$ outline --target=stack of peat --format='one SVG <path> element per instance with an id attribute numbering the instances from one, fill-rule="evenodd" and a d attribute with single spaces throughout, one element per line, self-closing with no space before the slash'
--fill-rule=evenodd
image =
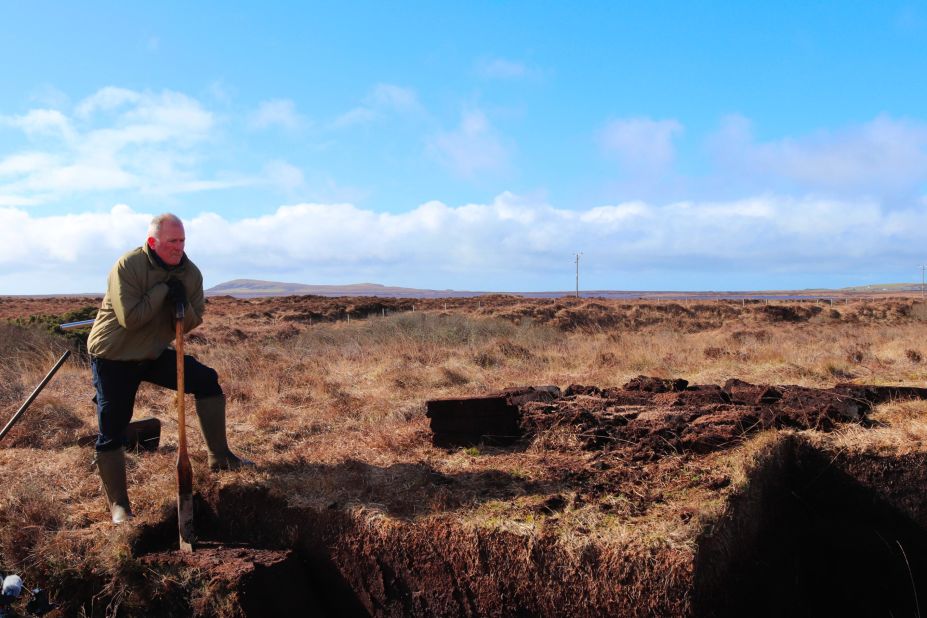
<path id="1" fill-rule="evenodd" d="M 655 459 L 684 452 L 703 453 L 732 447 L 754 433 L 768 429 L 832 431 L 844 422 L 870 426 L 868 415 L 874 405 L 894 400 L 927 399 L 927 389 L 898 387 L 839 384 L 827 390 L 790 385 L 755 385 L 735 379 L 728 380 L 725 385 L 691 385 L 685 380 L 638 376 L 620 388 L 571 385 L 562 392 L 556 387 L 519 387 L 480 397 L 432 400 L 426 403 L 435 445 L 445 447 L 485 444 L 506 445 L 559 428 L 570 428 L 583 448 L 594 450 L 630 449 L 630 459 Z"/>

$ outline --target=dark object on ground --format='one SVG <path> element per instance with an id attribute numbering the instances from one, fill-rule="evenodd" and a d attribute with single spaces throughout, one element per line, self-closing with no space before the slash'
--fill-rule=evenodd
<path id="1" fill-rule="evenodd" d="M 126 448 L 131 450 L 136 449 L 152 452 L 156 451 L 159 445 L 161 430 L 161 424 L 159 420 L 154 418 L 146 418 L 136 421 L 130 422 L 126 430 Z"/>
<path id="2" fill-rule="evenodd" d="M 26 611 L 35 616 L 42 616 L 57 608 L 55 604 L 49 602 L 48 595 L 48 590 L 39 588 L 31 590 L 32 597 L 26 606 Z"/>
<path id="3" fill-rule="evenodd" d="M 560 389 L 554 386 L 509 388 L 495 394 L 472 398 L 453 398 L 428 401 L 426 416 L 430 418 L 434 445 L 443 447 L 475 445 L 481 443 L 501 445 L 511 444 L 521 438 L 519 406 L 532 402 L 551 402 L 560 398 Z"/>
<path id="4" fill-rule="evenodd" d="M 658 393 L 667 392 L 678 392 L 686 389 L 688 385 L 688 381 L 681 379 L 664 379 L 640 375 L 634 378 L 624 385 L 623 389 L 629 391 L 641 391 Z"/>
<path id="5" fill-rule="evenodd" d="M 520 438 L 520 432 L 518 424 L 519 411 L 517 406 L 510 404 L 504 395 L 490 395 L 481 397 L 457 399 L 428 400 L 426 416 L 431 419 L 431 427 L 433 434 L 433 443 L 437 446 L 464 446 L 477 444 L 481 442 L 496 444 L 510 444 Z"/>
<path id="6" fill-rule="evenodd" d="M 137 450 L 147 452 L 154 452 L 158 450 L 161 433 L 161 423 L 157 418 L 150 417 L 131 422 L 127 425 L 125 433 L 125 448 L 129 451 Z M 97 434 L 83 435 L 77 441 L 78 446 L 93 446 L 97 439 Z"/>

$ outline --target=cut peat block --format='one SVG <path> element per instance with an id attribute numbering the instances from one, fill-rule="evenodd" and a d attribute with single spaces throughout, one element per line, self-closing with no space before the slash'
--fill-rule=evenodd
<path id="1" fill-rule="evenodd" d="M 428 401 L 426 406 L 435 445 L 445 447 L 475 445 L 481 443 L 501 445 L 511 444 L 521 438 L 523 433 L 520 427 L 520 405 L 533 401 L 552 401 L 560 397 L 559 388 L 551 386 L 536 387 L 522 387 L 507 389 L 499 393 L 476 397 L 438 399 Z"/>
<path id="2" fill-rule="evenodd" d="M 506 396 L 501 394 L 479 397 L 442 399 L 427 401 L 427 413 L 433 434 L 433 443 L 437 446 L 468 446 L 480 443 L 511 444 L 520 437 L 518 406 L 510 404 Z"/>

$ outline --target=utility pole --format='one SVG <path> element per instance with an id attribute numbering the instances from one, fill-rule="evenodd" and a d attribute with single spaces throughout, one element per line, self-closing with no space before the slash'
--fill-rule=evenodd
<path id="1" fill-rule="evenodd" d="M 925 270 L 927 270 L 927 266 L 923 265 L 920 268 L 922 272 L 922 299 L 926 298 L 925 297 Z"/>
<path id="2" fill-rule="evenodd" d="M 579 289 L 579 263 L 582 252 L 575 252 L 576 276 L 576 298 L 580 298 Z"/>

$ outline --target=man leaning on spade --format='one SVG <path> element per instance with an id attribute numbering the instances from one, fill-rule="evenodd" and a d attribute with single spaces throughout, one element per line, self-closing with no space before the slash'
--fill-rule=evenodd
<path id="1" fill-rule="evenodd" d="M 96 397 L 99 432 L 96 444 L 96 461 L 114 523 L 121 523 L 132 516 L 126 488 L 125 433 L 132 416 L 136 393 L 142 381 L 177 390 L 177 360 L 175 352 L 167 347 L 175 338 L 174 310 L 177 304 L 184 303 L 183 331 L 188 332 L 201 324 L 205 303 L 202 274 L 184 253 L 185 233 L 181 220 L 173 214 L 162 214 L 152 219 L 145 244 L 123 255 L 110 271 L 105 295 L 89 336 L 88 345 Z M 208 462 L 211 470 L 234 469 L 255 464 L 232 453 L 226 441 L 226 400 L 216 372 L 189 355 L 184 355 L 185 392 L 194 394 L 196 411 L 208 451 Z"/>

